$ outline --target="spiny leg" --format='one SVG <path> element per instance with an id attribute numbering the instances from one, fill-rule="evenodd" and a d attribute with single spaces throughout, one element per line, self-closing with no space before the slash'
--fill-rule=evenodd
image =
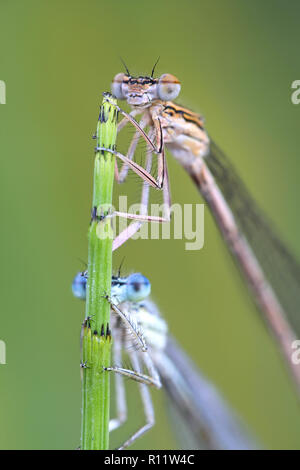
<path id="1" fill-rule="evenodd" d="M 123 213 L 115 212 L 115 214 L 124 217 L 135 219 L 135 222 L 133 222 L 116 237 L 113 242 L 113 252 L 118 248 L 135 234 L 139 230 L 142 225 L 142 222 L 169 222 L 171 217 L 171 201 L 169 181 L 168 174 L 167 165 L 165 165 L 165 183 L 163 189 L 164 212 L 163 217 L 158 217 L 146 215 L 149 209 L 149 192 L 150 188 L 146 181 L 143 184 L 141 203 L 141 215 L 136 215 L 132 217 Z M 152 155 L 149 153 L 146 164 L 146 170 L 151 169 L 152 159 Z"/>
<path id="2" fill-rule="evenodd" d="M 142 357 L 143 362 L 144 362 L 146 367 L 149 372 L 149 373 L 154 379 L 156 383 L 156 388 L 161 388 L 162 385 L 161 382 L 159 374 L 154 364 L 150 355 L 151 354 L 143 354 Z"/>
<path id="3" fill-rule="evenodd" d="M 154 132 L 156 143 L 156 147 L 152 140 L 144 131 L 141 127 L 139 123 L 131 116 L 133 115 L 127 113 L 114 103 L 110 101 L 109 97 L 105 97 L 107 101 L 119 111 L 123 116 L 129 120 L 140 133 L 141 135 L 152 150 L 158 157 L 158 175 L 156 180 L 149 174 L 143 174 L 139 165 L 133 163 L 129 164 L 128 160 L 123 160 L 128 158 L 118 152 L 110 151 L 113 153 L 130 166 L 130 168 L 142 177 L 147 178 L 149 183 L 150 184 L 159 189 L 163 188 L 165 168 L 165 154 L 161 121 L 158 112 L 152 112 L 151 115 Z M 107 150 L 109 149 L 103 148 L 99 148 L 99 150 Z"/>
<path id="4" fill-rule="evenodd" d="M 125 169 L 129 167 L 123 163 L 120 173 L 118 167 L 117 162 L 115 162 L 115 178 L 118 183 L 119 183 L 123 182 L 127 174 L 128 170 L 128 168 L 125 175 Z M 140 132 L 136 131 L 135 135 L 133 138 L 127 153 L 127 157 L 131 160 L 133 157 L 135 150 L 136 146 L 140 136 Z M 123 118 L 118 124 L 117 129 L 117 133 L 121 132 L 121 131 L 126 125 L 130 123 L 130 121 L 127 117 L 123 117 Z M 130 113 L 131 116 L 134 117 L 141 113 L 141 110 L 137 109 L 133 109 Z M 141 119 L 140 124 L 142 130 L 145 126 L 142 120 Z"/>
<path id="5" fill-rule="evenodd" d="M 130 144 L 129 149 L 128 147 L 127 158 L 130 160 L 132 160 L 135 153 L 138 142 L 140 138 L 140 132 L 136 131 Z M 129 166 L 127 164 L 123 163 L 120 170 L 119 171 L 117 182 L 120 183 L 124 182 L 127 176 L 129 170 Z"/>
<path id="6" fill-rule="evenodd" d="M 135 214 L 117 211 L 115 211 L 111 214 L 105 217 L 113 217 L 117 216 L 128 219 L 131 219 L 135 221 L 127 227 L 114 239 L 113 244 L 113 252 L 118 248 L 135 234 L 139 229 L 144 222 L 170 222 L 170 210 L 169 199 L 165 203 L 164 201 L 164 206 L 167 207 L 167 215 L 162 217 L 158 216 L 151 216 L 147 214 L 147 211 L 149 199 L 149 187 L 148 183 L 144 180 L 142 192 L 141 209 L 141 214 Z M 147 167 L 149 166 L 151 169 L 151 154 L 149 154 Z M 167 189 L 163 191 L 164 196 L 170 191 L 167 184 Z"/>
<path id="7" fill-rule="evenodd" d="M 142 401 L 144 406 L 144 411 L 146 419 L 146 424 L 140 428 L 127 440 L 119 448 L 119 450 L 123 450 L 132 444 L 136 440 L 153 427 L 155 423 L 155 415 L 152 401 L 149 389 L 144 383 L 139 383 L 140 392 Z M 136 370 L 140 370 L 140 366 L 139 361 L 137 354 L 131 353 L 131 360 L 133 365 Z"/>
<path id="8" fill-rule="evenodd" d="M 150 185 L 156 189 L 162 189 L 162 186 L 158 184 L 155 178 L 149 173 L 140 165 L 135 162 L 132 161 L 121 153 L 111 149 L 108 149 L 104 147 L 95 147 L 95 151 L 109 152 L 117 157 L 121 160 L 127 165 L 139 176 L 145 181 L 147 181 Z"/>
<path id="9" fill-rule="evenodd" d="M 155 138 L 156 138 L 157 151 L 158 159 L 158 173 L 157 182 L 160 187 L 163 188 L 164 184 L 165 172 L 167 172 L 166 165 L 165 149 L 164 144 L 162 127 L 160 118 L 160 114 L 155 107 L 150 109 L 150 113 L 153 125 Z"/>
<path id="10" fill-rule="evenodd" d="M 127 369 L 117 366 L 105 367 L 104 370 L 114 372 L 121 375 L 133 380 L 141 384 L 149 386 L 153 386 L 157 388 L 161 388 L 161 384 L 160 379 L 156 371 L 154 376 L 148 375 L 141 372 L 138 359 L 138 355 L 142 353 L 143 361 L 145 360 L 145 356 L 149 356 L 148 352 L 139 353 L 138 351 L 132 351 L 129 355 L 133 366 L 136 370 Z"/>
<path id="11" fill-rule="evenodd" d="M 152 142 L 154 136 L 156 133 L 156 139 L 159 146 L 157 153 L 159 154 L 158 163 L 158 179 L 156 181 L 151 174 L 152 155 L 148 158 L 148 162 L 145 169 L 136 163 L 131 161 L 133 157 L 134 151 L 131 155 L 131 151 L 137 146 L 137 134 L 133 137 L 127 157 L 111 149 L 97 148 L 97 150 L 106 150 L 114 154 L 124 162 L 121 170 L 126 177 L 129 167 L 144 180 L 141 203 L 142 207 L 141 214 L 129 214 L 115 211 L 114 215 L 135 220 L 136 221 L 132 223 L 116 237 L 113 243 L 113 252 L 135 234 L 140 228 L 143 222 L 170 222 L 170 214 L 171 203 L 169 182 L 167 165 L 164 148 L 162 130 L 160 121 L 158 117 L 152 120 L 154 124 L 147 137 L 143 129 L 148 123 L 148 118 L 142 117 L 140 125 L 129 115 L 115 104 L 111 103 L 114 106 L 125 116 L 124 119 L 127 119 L 134 124 L 137 129 L 142 136 L 146 136 L 146 141 L 152 150 L 156 147 Z M 163 217 L 147 216 L 147 210 L 149 199 L 149 185 L 157 189 L 163 189 L 164 209 L 166 211 Z M 116 163 L 115 170 L 115 174 L 117 181 L 123 181 Z"/>
<path id="12" fill-rule="evenodd" d="M 163 192 L 163 196 L 164 208 L 165 212 L 164 216 L 167 221 L 170 221 L 171 217 L 171 206 L 172 204 L 171 199 L 171 195 L 168 170 L 165 154 L 164 155 L 165 162 L 164 167 L 164 179 Z"/>
<path id="13" fill-rule="evenodd" d="M 137 382 L 140 384 L 148 386 L 155 386 L 156 388 L 160 388 L 160 383 L 157 383 L 156 379 L 153 378 L 146 374 L 141 373 L 137 371 L 116 366 L 111 366 L 109 367 L 105 367 L 104 369 L 105 371 L 114 372 Z"/>
<path id="14" fill-rule="evenodd" d="M 127 152 L 126 157 L 130 160 L 132 160 L 134 156 L 138 142 L 141 136 L 139 131 L 137 130 L 134 135 L 131 142 Z M 117 171 L 115 174 L 116 179 L 118 183 L 123 183 L 126 178 L 129 170 L 129 166 L 125 163 L 123 163 L 120 170 L 119 171 L 117 166 L 116 165 Z M 142 116 L 142 117 L 139 124 L 141 129 L 144 129 L 147 125 L 149 120 L 147 116 Z"/>
<path id="15" fill-rule="evenodd" d="M 152 141 L 149 138 L 142 128 L 141 128 L 139 124 L 134 118 L 132 114 L 133 113 L 128 114 L 116 104 L 112 102 L 109 98 L 110 97 L 105 96 L 104 98 L 124 116 L 128 121 L 132 123 L 135 128 L 139 131 L 141 135 L 151 148 L 154 153 L 158 153 L 159 152 L 156 148 Z"/>
<path id="16" fill-rule="evenodd" d="M 141 347 L 142 351 L 147 351 L 147 348 L 145 340 L 143 334 L 136 321 L 130 314 L 130 313 L 125 310 L 125 307 L 122 311 L 116 304 L 113 303 L 111 298 L 107 295 L 105 296 L 106 300 L 110 303 L 111 308 L 119 317 L 125 325 L 129 330 L 133 336 L 138 342 Z"/>
<path id="17" fill-rule="evenodd" d="M 133 222 L 127 227 L 117 236 L 113 242 L 113 251 L 119 247 L 129 239 L 139 230 L 142 225 L 142 221 L 137 221 Z M 146 181 L 144 181 L 142 189 L 141 206 L 141 214 L 142 216 L 146 215 L 148 211 L 149 195 L 150 188 Z M 147 171 L 151 169 L 152 163 L 152 152 L 147 155 L 146 166 Z M 157 221 L 160 222 L 160 220 Z"/>
<path id="18" fill-rule="evenodd" d="M 123 117 L 123 119 L 118 123 L 117 130 L 118 134 L 130 121 L 127 117 Z M 130 113 L 131 116 L 134 117 L 141 113 L 141 110 L 137 109 L 133 109 Z"/>
<path id="19" fill-rule="evenodd" d="M 110 420 L 109 425 L 109 430 L 110 432 L 118 428 L 127 421 L 127 413 L 126 394 L 123 376 L 117 373 L 114 378 L 115 382 L 116 406 L 117 413 L 117 417 Z M 122 341 L 121 334 L 116 329 L 113 345 L 113 354 L 114 360 L 116 364 L 121 364 L 122 358 Z"/>

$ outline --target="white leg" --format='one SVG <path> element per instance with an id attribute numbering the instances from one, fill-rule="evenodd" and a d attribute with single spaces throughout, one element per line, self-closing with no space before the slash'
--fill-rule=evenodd
<path id="1" fill-rule="evenodd" d="M 143 352 L 141 357 L 145 364 L 150 374 L 151 375 L 146 375 L 141 372 L 138 358 L 140 353 L 137 351 L 133 351 L 129 353 L 129 355 L 132 363 L 135 370 L 127 369 L 117 366 L 113 366 L 104 368 L 105 371 L 111 371 L 126 377 L 144 385 L 153 386 L 157 388 L 161 388 L 161 383 L 160 378 L 153 364 L 148 352 Z"/>
<path id="2" fill-rule="evenodd" d="M 117 128 L 117 132 L 119 132 L 130 122 L 127 117 L 123 117 L 123 118 L 118 124 Z M 138 109 L 135 109 L 130 112 L 130 114 L 133 118 L 142 112 Z"/>
<path id="3" fill-rule="evenodd" d="M 164 212 L 163 217 L 158 217 L 146 215 L 149 209 L 149 193 L 150 187 L 145 181 L 143 184 L 141 204 L 141 215 L 127 214 L 116 211 L 115 214 L 116 215 L 127 218 L 131 218 L 135 221 L 130 224 L 114 239 L 113 244 L 113 251 L 114 251 L 121 246 L 137 232 L 141 227 L 143 222 L 170 222 L 171 216 L 171 202 L 169 182 L 167 167 L 165 165 L 165 183 L 163 189 Z M 150 166 L 151 168 L 151 161 Z"/>
<path id="4" fill-rule="evenodd" d="M 126 174 L 124 174 L 127 167 L 128 166 L 123 163 L 120 174 L 119 173 L 117 162 L 115 162 L 115 178 L 118 183 L 119 183 L 123 182 L 127 174 L 128 170 L 127 168 Z M 132 159 L 137 143 L 135 140 L 136 138 L 138 142 L 138 137 L 140 137 L 140 133 L 141 132 L 137 131 L 131 143 L 127 153 L 127 158 Z M 117 133 L 119 133 L 126 125 L 130 123 L 130 122 L 127 117 L 123 117 L 123 118 L 118 124 L 117 129 Z M 140 114 L 140 110 L 132 110 L 129 114 L 133 117 L 139 114 Z M 143 129 L 145 126 L 141 120 L 140 124 Z M 131 153 L 132 151 L 132 155 L 131 157 Z"/>
<path id="5" fill-rule="evenodd" d="M 120 107 L 110 100 L 110 98 L 106 96 L 106 101 L 108 102 L 120 112 L 124 117 L 126 119 L 133 124 L 134 127 L 139 131 L 141 135 L 148 144 L 154 153 L 159 154 L 161 150 L 157 150 L 155 146 L 152 141 L 147 135 L 141 128 L 139 123 L 135 120 L 133 116 L 134 116 L 133 111 L 129 114 L 124 111 Z"/>
<path id="6" fill-rule="evenodd" d="M 141 215 L 133 216 L 132 218 L 136 221 L 132 223 L 124 230 L 117 236 L 113 242 L 113 252 L 118 248 L 135 234 L 139 230 L 142 225 L 142 222 L 169 222 L 171 217 L 170 211 L 171 207 L 171 201 L 169 181 L 167 165 L 166 160 L 165 162 L 164 184 L 163 191 L 163 197 L 165 212 L 162 217 L 148 216 L 147 213 L 149 209 L 149 194 L 150 188 L 146 181 L 144 181 L 143 185 L 141 201 Z M 146 171 L 149 173 L 151 169 L 152 163 L 152 153 L 148 154 L 146 162 Z M 114 214 L 124 217 L 131 218 L 129 214 L 120 213 L 119 211 Z M 153 136 L 153 132 L 149 131 L 149 136 L 150 140 Z"/>
<path id="7" fill-rule="evenodd" d="M 154 379 L 155 380 L 157 385 L 156 386 L 157 388 L 161 388 L 162 385 L 161 384 L 160 377 L 156 368 L 154 365 L 150 355 L 148 354 L 143 354 L 142 357 L 143 362 L 144 362 L 149 373 Z"/>
<path id="8" fill-rule="evenodd" d="M 149 173 L 140 165 L 136 163 L 131 160 L 126 156 L 117 151 L 103 147 L 95 147 L 95 151 L 108 152 L 116 156 L 117 157 L 127 165 L 139 176 L 145 181 L 147 181 L 150 185 L 156 189 L 162 189 L 162 185 L 158 183 L 154 177 Z"/>
<path id="9" fill-rule="evenodd" d="M 114 378 L 115 382 L 116 403 L 117 417 L 110 420 L 109 425 L 109 430 L 110 432 L 116 429 L 126 422 L 127 418 L 127 410 L 125 390 L 124 381 L 122 375 L 116 374 Z M 120 334 L 115 339 L 113 346 L 113 350 L 114 360 L 116 364 L 121 364 L 122 358 L 122 344 Z"/>
<path id="10" fill-rule="evenodd" d="M 158 388 L 161 386 L 154 378 L 147 375 L 134 370 L 122 368 L 123 367 L 114 366 L 110 366 L 112 367 L 105 367 L 104 370 L 107 371 L 111 372 L 115 372 L 115 373 L 133 380 L 141 384 L 149 386 L 154 386 Z"/>
<path id="11" fill-rule="evenodd" d="M 119 450 L 122 450 L 129 446 L 136 440 L 142 436 L 142 435 L 153 427 L 155 423 L 155 417 L 153 405 L 150 393 L 147 385 L 141 383 L 139 384 L 141 396 L 144 407 L 144 411 L 146 419 L 146 424 L 136 431 L 129 439 L 124 442 L 122 446 L 119 447 Z M 131 358 L 133 365 L 136 370 L 140 370 L 139 360 L 137 354 L 132 353 Z"/>
<path id="12" fill-rule="evenodd" d="M 129 239 L 139 230 L 142 225 L 142 221 L 137 221 L 137 220 L 124 229 L 114 240 L 113 243 L 113 251 L 119 247 Z M 141 215 L 143 216 L 147 214 L 148 211 L 149 195 L 150 186 L 144 181 L 143 183 L 141 201 Z M 150 171 L 152 163 L 152 153 L 147 154 L 146 166 L 146 170 Z"/>
<path id="13" fill-rule="evenodd" d="M 147 179 L 150 184 L 158 189 L 163 189 L 165 168 L 164 167 L 166 163 L 162 128 L 160 119 L 156 112 L 151 114 L 152 122 L 153 136 L 155 136 L 156 146 L 153 142 L 153 138 L 150 138 L 144 131 L 140 124 L 136 121 L 131 113 L 129 114 L 122 110 L 119 106 L 112 102 L 108 96 L 106 100 L 113 106 L 126 118 L 130 121 L 144 139 L 152 151 L 157 154 L 158 162 L 158 176 L 156 181 L 151 174 L 144 172 L 142 167 L 135 163 L 130 161 L 128 158 L 118 152 L 101 147 L 97 148 L 97 150 L 109 151 L 119 157 L 123 162 L 128 164 L 131 169 L 144 179 Z"/>
<path id="14" fill-rule="evenodd" d="M 134 318 L 125 308 L 122 310 L 115 304 L 112 301 L 109 296 L 106 296 L 106 298 L 110 304 L 112 310 L 117 314 L 133 336 L 140 346 L 143 352 L 147 351 L 147 346 L 142 332 L 138 324 Z"/>
<path id="15" fill-rule="evenodd" d="M 130 144 L 126 157 L 130 160 L 132 160 L 134 156 L 138 142 L 141 137 L 140 132 L 141 131 L 137 130 Z M 129 170 L 129 166 L 125 163 L 123 163 L 120 170 L 117 175 L 116 179 L 118 183 L 123 183 L 126 178 Z M 148 117 L 144 116 L 141 119 L 139 124 L 141 129 L 144 129 L 148 123 Z M 127 122 L 129 122 L 128 119 Z"/>
<path id="16" fill-rule="evenodd" d="M 118 182 L 122 182 L 127 175 L 129 167 L 144 180 L 142 192 L 141 209 L 141 214 L 131 214 L 115 211 L 113 215 L 131 219 L 136 221 L 132 223 L 116 237 L 113 243 L 113 252 L 117 249 L 135 234 L 140 228 L 143 222 L 169 222 L 171 214 L 170 212 L 171 204 L 170 191 L 167 164 L 164 150 L 161 126 L 158 118 L 153 122 L 154 126 L 150 131 L 147 137 L 143 130 L 148 123 L 148 117 L 142 118 L 139 125 L 132 117 L 132 112 L 130 116 L 117 106 L 116 107 L 125 117 L 123 118 L 133 123 L 137 129 L 137 131 L 130 145 L 127 155 L 127 157 L 111 149 L 98 148 L 98 150 L 106 150 L 114 154 L 124 162 L 119 173 L 117 162 L 115 168 L 115 177 Z M 151 175 L 152 153 L 147 156 L 146 165 L 146 169 L 132 161 L 138 140 L 138 134 L 143 136 L 151 149 L 154 150 L 156 146 L 152 143 L 155 133 L 159 151 L 155 151 L 159 154 L 158 165 L 158 178 L 157 182 Z M 163 217 L 147 216 L 149 199 L 149 185 L 157 189 L 163 189 L 164 211 Z M 124 121 L 123 119 L 120 124 Z"/>

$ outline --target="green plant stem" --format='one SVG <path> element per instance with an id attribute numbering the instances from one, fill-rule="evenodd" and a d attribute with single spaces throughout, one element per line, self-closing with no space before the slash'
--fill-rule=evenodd
<path id="1" fill-rule="evenodd" d="M 108 152 L 101 151 L 96 153 L 94 167 L 93 206 L 91 222 L 88 235 L 88 273 L 86 303 L 86 318 L 83 328 L 82 339 L 83 361 L 81 450 L 104 450 L 109 448 L 109 416 L 110 392 L 109 373 L 104 372 L 103 368 L 110 366 L 111 348 L 111 338 L 109 328 L 110 306 L 104 295 L 110 295 L 112 272 L 112 250 L 113 232 L 111 223 L 112 219 L 106 216 L 112 213 L 112 197 L 114 174 L 115 156 Z M 117 124 L 117 110 L 104 99 L 100 111 L 96 135 L 96 147 L 115 148 Z"/>

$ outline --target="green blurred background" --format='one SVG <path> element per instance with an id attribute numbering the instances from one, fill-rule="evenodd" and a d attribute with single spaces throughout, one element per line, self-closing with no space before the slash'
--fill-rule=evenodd
<path id="1" fill-rule="evenodd" d="M 93 146 L 92 135 L 95 129 L 102 92 L 109 90 L 112 77 L 123 69 L 118 56 L 123 56 L 133 74 L 149 73 L 157 57 L 162 56 L 156 74 L 167 72 L 177 75 L 183 84 L 179 102 L 205 114 L 208 131 L 231 158 L 259 203 L 271 216 L 299 258 L 298 236 L 300 232 L 298 192 L 300 134 L 299 129 L 299 108 L 291 103 L 291 82 L 300 78 L 298 45 L 300 38 L 299 22 L 300 4 L 297 0 L 261 0 L 141 1 L 34 1 L 0 0 L 0 77 L 7 85 L 7 105 L 0 105 L 1 195 L 1 305 L 0 338 L 7 344 L 7 365 L 0 366 L 0 448 L 76 448 L 80 438 L 80 414 L 79 333 L 84 307 L 71 295 L 70 284 L 75 272 L 83 268 L 77 258 L 87 259 L 87 229 L 90 217 Z M 267 448 L 300 448 L 300 414 L 299 403 L 281 359 L 250 299 L 220 238 L 207 209 L 205 215 L 205 246 L 200 252 L 184 251 L 184 240 L 131 241 L 114 255 L 115 268 L 125 255 L 125 271 L 140 270 L 151 279 L 153 296 L 167 320 L 173 333 L 202 370 L 217 386 Z M 136 443 L 135 448 L 172 449 L 177 445 L 169 426 L 162 392 L 154 391 L 157 427 Z M 199 202 L 198 193 L 177 163 L 168 156 L 173 202 L 186 203 Z M 136 404 L 136 384 L 128 384 L 130 422 L 111 438 L 115 447 L 144 420 Z"/>

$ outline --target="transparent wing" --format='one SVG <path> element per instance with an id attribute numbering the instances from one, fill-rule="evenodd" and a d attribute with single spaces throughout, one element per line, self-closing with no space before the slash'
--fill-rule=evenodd
<path id="1" fill-rule="evenodd" d="M 243 426 L 239 419 L 226 403 L 216 389 L 201 373 L 173 339 L 169 337 L 164 354 L 155 359 L 155 363 L 159 371 L 164 388 L 174 406 L 177 415 L 179 414 L 185 424 L 183 429 L 185 435 L 187 430 L 192 438 L 188 440 L 190 448 L 205 449 L 253 449 L 258 447 Z M 181 429 L 181 425 L 176 422 L 176 428 Z"/>
<path id="2" fill-rule="evenodd" d="M 280 239 L 268 218 L 259 208 L 223 152 L 212 141 L 210 153 L 205 159 L 207 165 L 215 179 L 216 182 L 223 194 L 235 217 L 238 227 L 246 238 L 272 288 L 298 336 L 300 336 L 300 266 L 293 256 Z"/>

